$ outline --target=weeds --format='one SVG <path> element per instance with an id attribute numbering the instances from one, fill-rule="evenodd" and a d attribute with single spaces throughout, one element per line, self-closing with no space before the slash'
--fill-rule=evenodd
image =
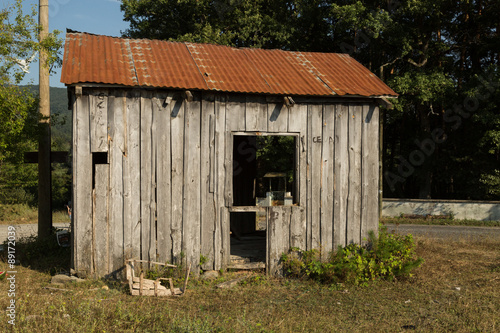
<path id="1" fill-rule="evenodd" d="M 320 252 L 316 250 L 302 251 L 294 248 L 287 254 L 283 254 L 281 258 L 283 265 L 284 272 L 289 276 L 302 278 L 306 277 L 329 284 L 344 283 L 366 286 L 369 281 L 380 279 L 392 280 L 411 276 L 411 271 L 422 264 L 423 258 L 416 258 L 415 247 L 412 235 L 401 236 L 388 233 L 384 228 L 380 233 L 378 238 L 374 235 L 373 231 L 369 233 L 369 240 L 367 245 L 350 244 L 344 247 L 339 246 L 337 250 L 329 255 L 329 260 L 325 262 L 320 261 Z"/>

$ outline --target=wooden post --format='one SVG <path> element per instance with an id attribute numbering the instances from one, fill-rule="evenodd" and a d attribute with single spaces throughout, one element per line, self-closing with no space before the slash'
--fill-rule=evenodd
<path id="1" fill-rule="evenodd" d="M 379 111 L 379 191 L 378 196 L 379 204 L 378 202 L 379 208 L 379 222 L 382 216 L 383 200 L 383 175 L 384 177 L 383 170 L 383 154 L 384 150 L 383 141 L 383 129 L 385 114 L 384 108 L 380 108 Z"/>
<path id="2" fill-rule="evenodd" d="M 40 98 L 39 107 L 39 111 L 42 117 L 39 123 L 40 128 L 38 170 L 39 174 L 38 195 L 38 235 L 40 239 L 50 235 L 52 227 L 51 194 L 51 167 L 50 158 L 51 140 L 50 117 L 50 96 L 49 69 L 46 64 L 47 58 L 47 52 L 41 48 L 40 52 L 39 75 L 39 92 Z M 48 21 L 48 0 L 39 0 L 39 23 L 41 27 L 39 38 L 40 42 L 44 40 L 48 35 L 49 26 Z"/>

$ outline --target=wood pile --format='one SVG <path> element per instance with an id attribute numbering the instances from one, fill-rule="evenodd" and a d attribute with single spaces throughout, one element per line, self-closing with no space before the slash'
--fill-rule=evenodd
<path id="1" fill-rule="evenodd" d="M 135 259 L 126 260 L 126 277 L 128 281 L 131 295 L 136 296 L 179 296 L 185 294 L 187 286 L 191 266 L 188 267 L 185 278 L 184 283 L 182 288 L 174 288 L 172 278 L 158 278 L 154 280 L 144 278 L 144 271 L 140 272 L 139 276 L 136 276 L 137 263 L 144 263 L 148 265 L 160 265 L 174 268 L 178 266 L 174 265 L 155 262 Z M 161 281 L 169 281 L 169 288 L 161 285 Z"/>

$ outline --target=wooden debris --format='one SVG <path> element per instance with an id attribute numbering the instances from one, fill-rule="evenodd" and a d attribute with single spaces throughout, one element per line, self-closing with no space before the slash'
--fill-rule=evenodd
<path id="1" fill-rule="evenodd" d="M 156 280 L 152 280 L 144 278 L 144 272 L 140 273 L 139 277 L 136 276 L 135 271 L 135 265 L 140 262 L 143 263 L 161 265 L 169 267 L 177 267 L 174 265 L 148 261 L 131 259 L 126 261 L 126 274 L 131 294 L 134 296 L 138 295 L 143 296 L 169 296 L 182 295 L 186 292 L 191 265 L 187 270 L 183 288 L 174 288 L 172 278 L 157 278 Z M 163 280 L 169 281 L 169 289 L 159 283 Z"/>
<path id="2" fill-rule="evenodd" d="M 264 262 L 250 262 L 246 263 L 236 263 L 232 264 L 227 268 L 229 269 L 248 270 L 254 270 L 265 269 L 266 267 Z"/>

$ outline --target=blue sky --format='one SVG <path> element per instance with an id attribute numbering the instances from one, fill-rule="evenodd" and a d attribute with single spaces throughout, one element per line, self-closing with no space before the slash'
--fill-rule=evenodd
<path id="1" fill-rule="evenodd" d="M 123 15 L 120 9 L 120 1 L 116 0 L 49 0 L 49 26 L 50 30 L 57 30 L 61 31 L 61 35 L 64 39 L 66 28 L 73 30 L 111 36 L 120 36 L 122 31 L 128 28 L 128 23 L 123 21 Z M 22 84 L 27 84 L 31 82 L 38 85 L 38 62 L 31 66 L 30 70 Z M 56 73 L 51 76 L 50 85 L 56 87 L 64 87 L 64 84 L 60 83 L 60 67 Z M 32 5 L 38 6 L 38 0 L 24 0 L 23 5 L 27 14 Z M 0 0 L 0 8 L 5 8 L 14 3 L 14 0 Z"/>

